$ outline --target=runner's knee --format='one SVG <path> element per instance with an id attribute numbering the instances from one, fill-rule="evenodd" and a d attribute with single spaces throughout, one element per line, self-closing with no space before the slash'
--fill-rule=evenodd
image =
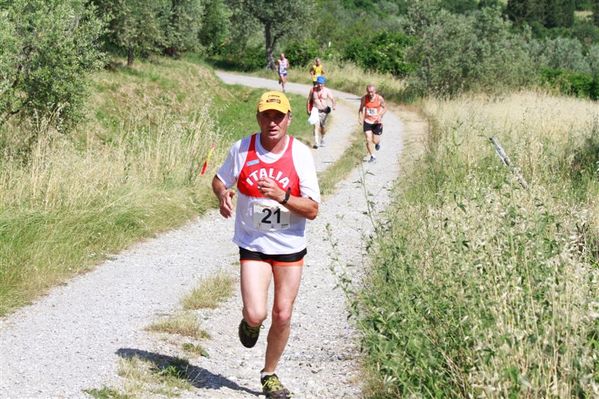
<path id="1" fill-rule="evenodd" d="M 272 323 L 282 326 L 290 324 L 291 319 L 292 315 L 292 308 L 283 306 L 279 307 L 274 306 L 272 313 Z"/>
<path id="2" fill-rule="evenodd" d="M 246 307 L 244 310 L 244 318 L 248 324 L 252 326 L 256 326 L 261 325 L 263 321 L 267 318 L 267 312 L 262 309 L 254 309 Z"/>

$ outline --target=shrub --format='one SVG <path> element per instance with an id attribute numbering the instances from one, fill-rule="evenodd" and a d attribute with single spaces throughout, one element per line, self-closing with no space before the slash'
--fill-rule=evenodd
<path id="1" fill-rule="evenodd" d="M 371 36 L 353 38 L 345 48 L 342 57 L 345 60 L 349 60 L 366 69 L 384 73 L 390 73 L 396 76 L 403 77 L 413 70 L 414 66 L 406 62 L 405 57 L 406 49 L 412 44 L 413 39 L 402 33 L 398 32 L 381 32 Z"/>
<path id="2" fill-rule="evenodd" d="M 599 84 L 596 77 L 588 73 L 576 72 L 559 69 L 546 68 L 541 71 L 542 81 L 550 86 L 558 88 L 561 93 L 569 95 L 573 95 L 579 97 L 585 97 L 595 99 L 599 98 L 599 94 L 598 90 Z"/>
<path id="3" fill-rule="evenodd" d="M 319 47 L 315 40 L 309 39 L 308 40 L 296 41 L 292 41 L 288 43 L 284 51 L 286 56 L 290 61 L 293 65 L 304 66 L 309 64 L 314 59 L 319 56 Z"/>
<path id="4" fill-rule="evenodd" d="M 525 39 L 516 36 L 510 32 L 511 25 L 502 18 L 499 9 L 486 8 L 466 16 L 452 14 L 447 11 L 423 8 L 411 10 L 411 19 L 403 29 L 414 33 L 416 40 L 407 53 L 407 60 L 417 66 L 412 76 L 415 82 L 415 86 L 424 92 L 451 95 L 464 90 L 479 89 L 495 89 L 502 86 L 518 86 L 530 80 L 529 56 L 526 52 Z"/>
<path id="5" fill-rule="evenodd" d="M 0 124 L 12 115 L 44 117 L 60 115 L 54 121 L 70 122 L 79 119 L 87 89 L 89 72 L 100 66 L 101 53 L 97 46 L 97 41 L 102 29 L 102 22 L 94 16 L 91 9 L 85 7 L 83 0 L 59 0 L 48 2 L 41 0 L 16 0 L 3 10 L 0 4 L 0 89 L 2 94 L 0 102 Z"/>

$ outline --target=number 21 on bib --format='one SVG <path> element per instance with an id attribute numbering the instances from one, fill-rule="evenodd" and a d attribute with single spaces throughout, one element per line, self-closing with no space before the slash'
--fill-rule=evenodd
<path id="1" fill-rule="evenodd" d="M 287 229 L 290 225 L 290 211 L 286 208 L 277 204 L 269 203 L 270 204 L 260 203 L 254 203 L 252 207 L 253 211 L 253 224 L 255 228 L 261 231 L 278 231 Z"/>

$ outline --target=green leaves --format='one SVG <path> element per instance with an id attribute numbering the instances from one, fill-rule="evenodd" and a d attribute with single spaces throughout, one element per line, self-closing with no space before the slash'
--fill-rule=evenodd
<path id="1" fill-rule="evenodd" d="M 0 11 L 0 88 L 2 94 L 0 102 L 0 124 L 15 114 L 53 119 L 54 124 L 69 123 L 78 119 L 81 115 L 81 107 L 87 91 L 89 73 L 99 67 L 102 54 L 98 49 L 97 40 L 102 30 L 102 24 L 82 2 L 77 0 L 59 0 L 50 2 L 39 0 L 28 1 L 16 0 L 5 9 Z"/>

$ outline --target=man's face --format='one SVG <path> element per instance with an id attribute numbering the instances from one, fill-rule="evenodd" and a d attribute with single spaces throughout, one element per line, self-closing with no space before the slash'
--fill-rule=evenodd
<path id="1" fill-rule="evenodd" d="M 314 88 L 316 91 L 320 91 L 323 87 L 324 85 L 321 83 L 317 83 L 314 87 Z"/>
<path id="2" fill-rule="evenodd" d="M 268 140 L 277 141 L 285 136 L 290 123 L 291 117 L 289 113 L 283 113 L 276 110 L 266 110 L 257 114 L 257 120 L 260 127 L 261 134 Z"/>
<path id="3" fill-rule="evenodd" d="M 374 88 L 368 88 L 367 91 L 368 94 L 371 99 L 374 98 L 374 97 L 376 93 L 376 89 Z"/>

